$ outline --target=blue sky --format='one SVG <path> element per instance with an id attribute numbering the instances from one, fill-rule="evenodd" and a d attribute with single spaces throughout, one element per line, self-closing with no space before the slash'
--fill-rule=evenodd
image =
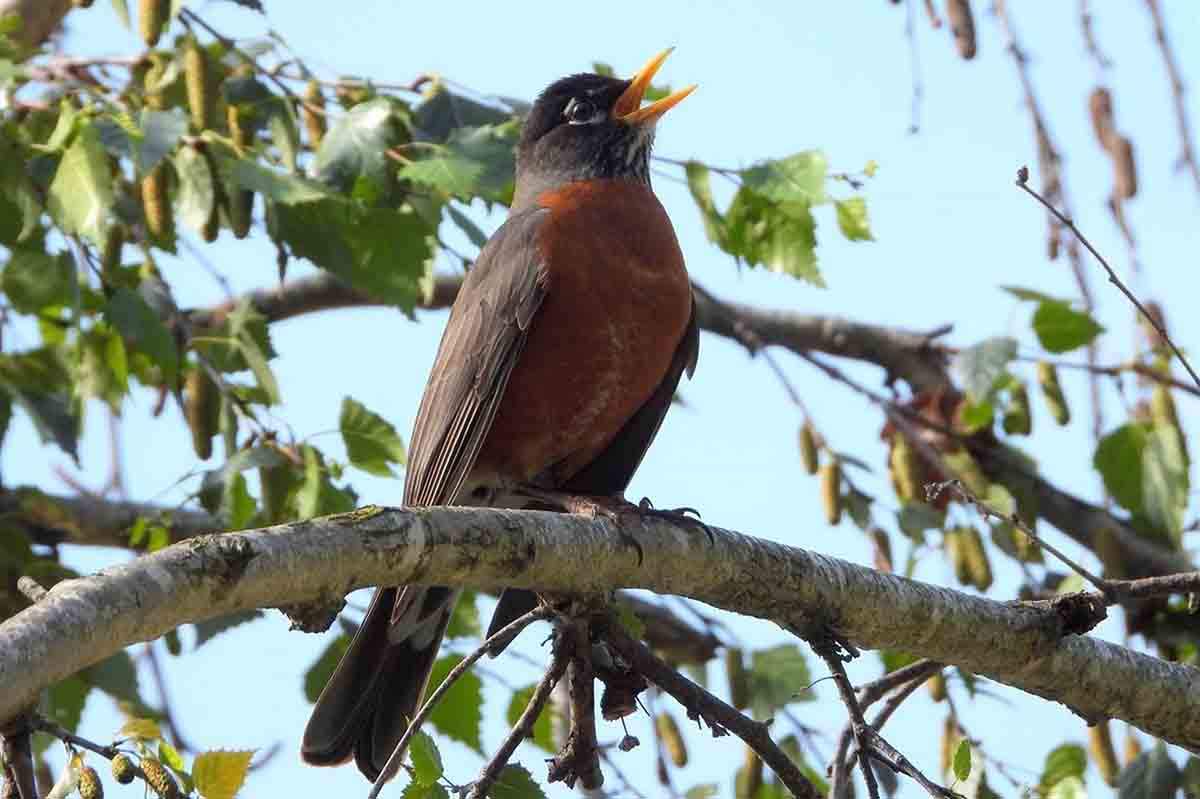
<path id="1" fill-rule="evenodd" d="M 932 30 L 921 13 L 915 18 L 924 91 L 919 134 L 910 135 L 911 76 L 904 7 L 876 3 L 612 3 L 586 15 L 562 3 L 452 5 L 361 2 L 338 6 L 267 1 L 269 24 L 323 77 L 355 74 L 398 83 L 431 71 L 482 93 L 528 98 L 554 79 L 604 60 L 626 74 L 666 45 L 678 47 L 660 74 L 665 81 L 701 87 L 659 125 L 658 154 L 734 167 L 811 148 L 823 149 L 835 171 L 858 171 L 870 159 L 881 168 L 865 190 L 876 242 L 851 245 L 837 233 L 831 207 L 818 211 L 818 254 L 829 288 L 822 290 L 764 271 L 740 270 L 707 240 L 685 187 L 666 179 L 657 182 L 696 280 L 723 297 L 798 312 L 829 314 L 922 330 L 953 322 L 950 342 L 966 346 L 991 335 L 1014 334 L 1032 354 L 1029 312 L 997 287 L 1015 284 L 1070 298 L 1076 294 L 1068 266 L 1046 260 L 1043 212 L 1012 184 L 1017 166 L 1036 162 L 1028 117 L 995 19 L 979 13 L 980 55 L 973 63 L 959 61 L 947 30 Z M 674 409 L 629 492 L 663 506 L 696 505 L 709 522 L 860 562 L 870 562 L 868 542 L 851 524 L 828 528 L 817 505 L 817 483 L 803 474 L 794 448 L 799 415 L 765 364 L 726 341 L 703 337 L 697 377 L 682 389 L 689 405 Z M 296 752 L 307 710 L 299 679 L 324 640 L 286 631 L 285 619 L 271 612 L 266 619 L 213 641 L 198 655 L 170 664 L 175 701 L 189 739 L 204 747 L 283 747 L 270 765 L 253 775 L 244 795 L 329 795 L 365 789 L 354 768 L 316 770 L 300 765 Z M 1164 301 L 1174 337 L 1183 346 L 1200 339 L 1200 323 L 1184 303 L 1196 294 L 1197 191 L 1173 166 L 1179 150 L 1167 82 L 1142 4 L 1097 4 L 1096 35 L 1116 64 L 1105 78 L 1115 94 L 1117 124 L 1136 144 L 1141 192 L 1126 210 L 1139 239 L 1143 272 L 1129 278 L 1135 292 Z M 278 325 L 276 370 L 286 398 L 278 419 L 337 452 L 337 408 L 348 393 L 408 431 L 445 316 L 424 313 L 416 324 L 387 309 L 327 313 Z M 1009 5 L 1065 168 L 1078 223 L 1124 276 L 1129 274 L 1125 248 L 1104 207 L 1112 178 L 1086 118 L 1086 95 L 1098 78 L 1079 35 L 1076 3 L 1014 2 Z M 1061 708 L 997 686 L 991 696 L 968 703 L 958 687 L 959 710 L 994 758 L 1037 771 L 1048 749 L 1065 739 L 1084 740 L 1084 724 Z M 879 416 L 870 406 L 790 356 L 779 358 L 833 447 L 863 457 L 876 471 L 856 479 L 881 497 L 877 513 L 894 506 L 885 485 Z M 176 409 L 150 420 L 151 398 L 139 394 L 129 408 L 123 432 L 127 486 L 134 498 L 172 500 L 175 479 L 197 467 Z M 1078 372 L 1062 374 L 1078 420 L 1065 430 L 1056 429 L 1035 399 L 1035 435 L 1027 444 L 1053 482 L 1094 499 L 1099 481 L 1091 470 L 1084 383 Z M 125 54 L 139 51 L 140 40 L 121 28 L 104 2 L 71 16 L 65 45 L 72 53 Z M 942 708 L 919 696 L 891 722 L 889 738 L 926 771 L 935 771 Z M 15 423 L 1 457 L 7 481 L 65 490 L 50 468 L 66 460 L 38 444 L 27 424 Z M 203 251 L 241 291 L 274 280 L 274 252 L 263 239 L 234 242 L 226 236 Z M 1134 338 L 1131 309 L 1090 263 L 1106 362 L 1129 358 Z M 1189 0 L 1162 2 L 1185 79 L 1200 92 L 1200 6 Z M 728 791 L 741 748 L 693 736 L 693 761 L 676 786 L 716 780 Z M 219 300 L 222 291 L 193 261 L 164 266 L 185 306 Z M 228 35 L 253 36 L 267 31 L 262 18 L 225 2 L 190 5 Z M 99 413 L 92 415 L 82 451 L 82 481 L 99 486 L 107 474 L 107 437 Z M 821 702 L 797 707 L 805 723 L 835 733 L 844 721 L 830 684 L 817 687 Z M 95 698 L 83 720 L 83 733 L 102 739 L 120 723 L 111 704 Z M 649 745 L 619 760 L 647 795 L 657 795 Z M 363 502 L 398 503 L 400 482 L 353 475 Z M 788 640 L 774 625 L 738 620 L 732 628 L 753 648 Z M 479 761 L 459 748 L 447 746 L 448 775 L 460 783 L 472 779 Z M 518 685 L 537 679 L 531 667 L 503 659 L 488 667 Z M 953 585 L 949 567 L 936 555 L 921 562 L 917 578 Z M 80 568 L 93 569 L 124 556 L 114 551 L 72 555 Z M 1016 572 L 1004 566 L 990 596 L 1006 600 L 1016 587 Z M 867 653 L 851 670 L 862 681 L 880 672 L 877 657 Z M 880 370 L 848 364 L 849 373 L 879 387 Z M 517 759 L 541 775 L 541 753 L 522 750 Z M 1119 638 L 1121 622 L 1110 619 L 1098 633 Z M 489 231 L 502 221 L 478 209 L 477 219 Z M 1109 395 L 1109 419 L 1120 419 L 1121 403 Z M 1185 426 L 1194 418 L 1194 404 L 1181 399 Z M 1007 795 L 1013 789 L 993 775 L 991 785 Z M 603 728 L 600 740 L 619 738 L 619 729 Z M 631 730 L 648 743 L 649 728 Z"/>

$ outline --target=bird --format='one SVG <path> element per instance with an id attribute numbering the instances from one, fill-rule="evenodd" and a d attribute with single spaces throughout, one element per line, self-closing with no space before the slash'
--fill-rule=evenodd
<path id="1" fill-rule="evenodd" d="M 650 186 L 650 153 L 657 121 L 697 88 L 691 85 L 643 106 L 648 87 L 672 49 L 654 55 L 631 79 L 582 72 L 560 79 L 541 92 L 525 118 L 516 150 L 515 190 L 507 219 L 482 247 L 453 304 L 414 423 L 405 477 L 404 506 L 452 505 L 521 508 L 552 496 L 593 498 L 602 506 L 646 510 L 623 500 L 625 490 L 658 431 L 683 373 L 693 376 L 700 346 L 691 284 L 672 222 Z M 449 587 L 408 585 L 379 587 L 350 646 L 316 702 L 302 740 L 301 758 L 313 765 L 337 765 L 353 758 L 364 777 L 377 780 L 418 708 L 460 590 Z M 535 593 L 507 588 L 501 595 L 488 635 L 537 606 Z"/>

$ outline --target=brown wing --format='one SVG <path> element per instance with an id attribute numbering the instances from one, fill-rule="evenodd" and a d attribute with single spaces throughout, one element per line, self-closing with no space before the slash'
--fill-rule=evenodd
<path id="1" fill-rule="evenodd" d="M 411 442 L 404 494 L 405 506 L 416 507 L 451 503 L 473 465 L 481 445 L 490 428 L 511 371 L 520 356 L 532 318 L 540 306 L 547 290 L 546 273 L 539 261 L 536 232 L 548 211 L 539 208 L 521 212 L 509 218 L 487 243 L 466 278 L 454 305 L 418 411 Z"/>

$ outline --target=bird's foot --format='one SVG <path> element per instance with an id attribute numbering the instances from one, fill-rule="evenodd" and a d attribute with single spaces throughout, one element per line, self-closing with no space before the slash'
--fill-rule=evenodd
<path id="1" fill-rule="evenodd" d="M 633 548 L 637 552 L 638 566 L 642 564 L 644 557 L 644 551 L 637 539 L 626 531 L 623 523 L 634 517 L 641 519 L 646 512 L 641 505 L 635 505 L 621 497 L 577 494 L 531 487 L 521 487 L 520 492 L 541 504 L 570 514 L 592 519 L 604 519 L 610 521 L 617 529 L 623 543 Z"/>
<path id="2" fill-rule="evenodd" d="M 636 507 L 640 516 L 652 518 L 659 518 L 669 522 L 700 528 L 708 538 L 710 545 L 715 543 L 715 537 L 710 527 L 702 521 L 699 511 L 694 508 L 686 506 L 668 509 L 656 509 L 648 498 L 642 498 Z"/>

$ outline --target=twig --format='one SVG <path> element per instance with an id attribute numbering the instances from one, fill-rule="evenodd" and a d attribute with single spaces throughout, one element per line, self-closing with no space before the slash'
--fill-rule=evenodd
<path id="1" fill-rule="evenodd" d="M 482 799 L 487 796 L 490 789 L 521 742 L 532 735 L 533 727 L 554 688 L 565 672 L 570 661 L 570 647 L 563 645 L 565 633 L 561 631 L 555 640 L 551 663 L 516 724 L 493 756 L 483 768 L 467 794 L 467 799 Z M 481 647 L 480 652 L 486 651 L 486 647 Z"/>
<path id="2" fill-rule="evenodd" d="M 926 488 L 927 500 L 931 502 L 938 498 L 944 491 L 950 490 L 961 500 L 977 508 L 983 516 L 1010 523 L 1036 543 L 1056 557 L 1065 565 L 1095 587 L 1102 593 L 1108 593 L 1105 580 L 1093 574 L 1056 548 L 1044 541 L 1022 520 L 1017 512 L 1006 514 L 995 509 L 977 497 L 957 478 L 927 485 Z"/>
<path id="3" fill-rule="evenodd" d="M 874 681 L 856 689 L 861 707 L 865 710 L 893 689 L 914 680 L 922 681 L 943 669 L 945 664 L 926 659 L 922 659 L 897 670 L 893 671 Z"/>
<path id="4" fill-rule="evenodd" d="M 1032 363 L 1045 362 L 1059 368 L 1090 371 L 1103 376 L 1118 377 L 1124 372 L 1131 372 L 1141 377 L 1182 391 L 1196 397 L 1200 397 L 1200 387 L 1178 379 L 1152 366 L 1135 361 L 1119 364 L 1097 364 L 1083 363 L 1019 354 L 1014 360 Z"/>
<path id="5" fill-rule="evenodd" d="M 1166 30 L 1157 0 L 1145 0 L 1147 8 L 1152 20 L 1155 39 L 1161 52 L 1171 85 L 1177 126 L 1181 141 L 1181 149 L 1179 161 L 1180 168 L 1186 167 L 1190 172 L 1197 187 L 1200 192 L 1200 165 L 1192 148 L 1190 125 L 1184 97 L 1185 87 L 1166 35 Z"/>
<path id="6" fill-rule="evenodd" d="M 861 708 L 843 664 L 843 657 L 831 634 L 827 640 L 809 641 L 813 649 L 825 662 L 833 677 L 841 699 L 847 710 L 852 733 L 857 742 L 859 751 L 866 753 L 871 752 L 871 743 L 868 733 L 868 728 Z M 867 758 L 863 757 L 858 762 L 865 781 L 870 799 L 879 799 L 879 790 L 875 775 Z M 831 796 L 838 797 L 847 781 L 846 771 L 839 771 L 836 766 L 831 786 Z"/>
<path id="7" fill-rule="evenodd" d="M 1169 336 L 1164 327 L 1142 304 L 1119 278 L 1103 256 L 1097 251 L 1091 243 L 1078 229 L 1071 218 L 1058 210 L 1044 197 L 1028 185 L 1028 168 L 1022 167 L 1018 172 L 1016 183 L 1020 188 L 1033 197 L 1066 227 L 1070 230 L 1102 266 L 1107 274 L 1109 282 L 1117 287 L 1169 346 L 1199 388 L 1200 379 L 1186 358 Z"/>
<path id="8" fill-rule="evenodd" d="M 1093 23 L 1093 15 L 1091 11 L 1089 0 L 1079 0 L 1080 20 L 1080 26 L 1086 50 L 1100 72 L 1112 67 L 1112 62 L 1099 47 L 1095 35 Z"/>
<path id="9" fill-rule="evenodd" d="M 472 652 L 465 657 L 449 671 L 443 681 L 424 703 L 416 714 L 385 764 L 368 795 L 368 799 L 376 799 L 383 787 L 399 767 L 401 761 L 412 738 L 447 691 L 473 664 L 489 651 L 489 647 L 494 641 L 505 640 L 517 634 L 531 623 L 548 617 L 552 613 L 548 608 L 539 607 L 516 619 L 484 641 Z"/>
<path id="10" fill-rule="evenodd" d="M 589 636 L 589 624 L 586 618 L 574 619 L 562 629 L 562 635 L 570 638 L 570 660 L 568 668 L 570 711 L 570 728 L 565 745 L 549 763 L 547 781 L 551 783 L 561 781 L 573 789 L 577 779 L 585 790 L 598 789 L 603 783 L 603 775 L 600 767 L 595 727 L 594 674 Z"/>
<path id="11" fill-rule="evenodd" d="M 34 715 L 29 720 L 29 729 L 43 732 L 70 744 L 93 752 L 110 760 L 121 752 L 114 746 L 98 744 L 74 734 L 65 728 L 41 715 Z"/>
<path id="12" fill-rule="evenodd" d="M 915 23 L 915 11 L 913 7 L 913 0 L 907 0 L 906 7 L 905 35 L 909 45 L 909 53 L 911 84 L 910 119 L 909 134 L 917 134 L 920 129 L 920 121 L 921 107 L 924 91 L 921 70 L 920 56 Z"/>
<path id="13" fill-rule="evenodd" d="M 622 630 L 613 625 L 606 633 L 606 639 L 612 647 L 633 669 L 681 704 L 686 710 L 689 718 L 703 720 L 716 736 L 733 733 L 743 740 L 774 772 L 787 789 L 798 799 L 817 799 L 820 795 L 814 786 L 769 736 L 766 724 L 750 719 L 731 706 L 674 670 L 640 642 L 633 640 Z"/>

